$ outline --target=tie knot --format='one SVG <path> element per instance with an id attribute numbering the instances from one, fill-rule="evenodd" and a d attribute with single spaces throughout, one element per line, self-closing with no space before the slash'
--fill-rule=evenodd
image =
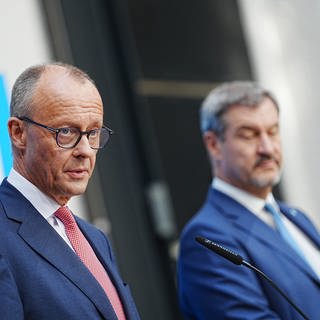
<path id="1" fill-rule="evenodd" d="M 61 221 L 65 226 L 68 225 L 72 225 L 76 223 L 74 218 L 71 212 L 67 206 L 62 206 L 64 207 L 60 207 L 54 214 L 57 218 L 61 220 Z"/>
<path id="2" fill-rule="evenodd" d="M 264 207 L 264 210 L 273 215 L 279 214 L 278 210 L 271 204 L 270 203 L 266 203 Z"/>

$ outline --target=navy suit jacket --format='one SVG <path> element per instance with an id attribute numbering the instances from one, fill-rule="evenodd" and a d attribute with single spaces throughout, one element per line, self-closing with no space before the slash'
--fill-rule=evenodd
<path id="1" fill-rule="evenodd" d="M 50 225 L 21 193 L 4 180 L 0 187 L 0 318 L 4 320 L 41 319 L 51 320 L 64 319 L 91 320 L 98 319 L 117 320 L 116 316 L 105 293 L 96 280 L 73 251 Z M 139 319 L 138 314 L 127 284 L 121 280 L 109 242 L 103 233 L 83 220 L 76 217 L 77 223 L 108 273 L 118 292 L 128 319 L 134 320 Z"/>
<path id="2" fill-rule="evenodd" d="M 238 266 L 223 258 L 199 244 L 194 239 L 199 235 L 209 239 L 239 254 L 247 261 L 262 271 L 273 280 L 304 313 L 312 320 L 320 319 L 320 280 L 313 271 L 282 238 L 279 234 L 239 203 L 228 196 L 210 187 L 207 200 L 205 204 L 186 226 L 181 236 L 180 251 L 178 263 L 178 275 L 179 297 L 182 311 L 186 319 L 216 320 L 229 319 L 269 319 L 301 320 L 301 316 L 292 307 L 272 286 L 253 271 L 243 266 Z M 313 225 L 303 213 L 279 203 L 281 211 L 311 239 L 318 249 L 320 249 L 320 238 L 319 234 Z"/>

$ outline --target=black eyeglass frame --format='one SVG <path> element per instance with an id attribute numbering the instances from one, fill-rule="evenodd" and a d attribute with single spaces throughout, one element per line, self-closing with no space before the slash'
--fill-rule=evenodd
<path id="1" fill-rule="evenodd" d="M 19 119 L 28 123 L 30 123 L 46 129 L 50 131 L 55 133 L 55 139 L 58 146 L 65 149 L 71 149 L 75 147 L 80 141 L 83 135 L 86 135 L 89 142 L 90 133 L 91 134 L 99 129 L 100 133 L 102 129 L 108 130 L 107 131 L 109 135 L 105 142 L 102 146 L 95 148 L 90 145 L 91 149 L 97 150 L 102 149 L 107 144 L 110 139 L 111 135 L 115 133 L 114 132 L 113 130 L 104 125 L 100 128 L 87 131 L 82 131 L 75 127 L 69 127 L 53 128 L 37 122 L 29 118 L 24 116 L 20 117 L 21 116 L 15 116 Z M 71 128 L 76 130 L 79 132 L 79 136 L 73 145 L 68 147 L 60 145 L 58 141 L 58 134 L 64 129 L 69 129 Z"/>

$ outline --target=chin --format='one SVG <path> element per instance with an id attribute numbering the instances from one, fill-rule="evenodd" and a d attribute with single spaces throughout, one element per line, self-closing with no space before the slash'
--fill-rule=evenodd
<path id="1" fill-rule="evenodd" d="M 263 177 L 255 178 L 252 180 L 252 184 L 257 187 L 259 188 L 263 188 L 272 187 L 278 183 L 280 179 L 279 179 L 278 175 L 277 177 Z"/>
<path id="2" fill-rule="evenodd" d="M 83 185 L 71 186 L 66 188 L 65 191 L 65 193 L 69 195 L 70 197 L 77 196 L 83 194 L 86 190 L 87 184 L 85 184 Z"/>

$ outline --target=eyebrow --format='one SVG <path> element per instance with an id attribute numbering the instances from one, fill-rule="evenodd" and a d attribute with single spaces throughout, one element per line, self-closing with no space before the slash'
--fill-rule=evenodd
<path id="1" fill-rule="evenodd" d="M 68 120 L 70 121 L 61 121 L 59 122 L 64 124 L 60 125 L 62 124 L 58 125 L 58 124 L 52 127 L 59 128 L 78 128 L 80 131 L 82 124 L 77 123 L 77 124 L 71 120 L 72 121 Z M 98 122 L 91 123 L 88 125 L 87 129 L 88 130 L 92 130 L 96 129 L 101 128 L 105 125 L 104 124 L 97 121 Z M 88 129 L 88 128 L 92 128 L 90 129 Z"/>
<path id="2" fill-rule="evenodd" d="M 240 132 L 245 130 L 254 131 L 261 131 L 259 127 L 257 125 L 253 124 L 251 125 L 244 125 L 240 126 L 234 130 L 236 131 L 234 132 Z M 278 122 L 271 125 L 266 128 L 267 131 L 274 128 L 279 128 L 279 122 Z"/>

